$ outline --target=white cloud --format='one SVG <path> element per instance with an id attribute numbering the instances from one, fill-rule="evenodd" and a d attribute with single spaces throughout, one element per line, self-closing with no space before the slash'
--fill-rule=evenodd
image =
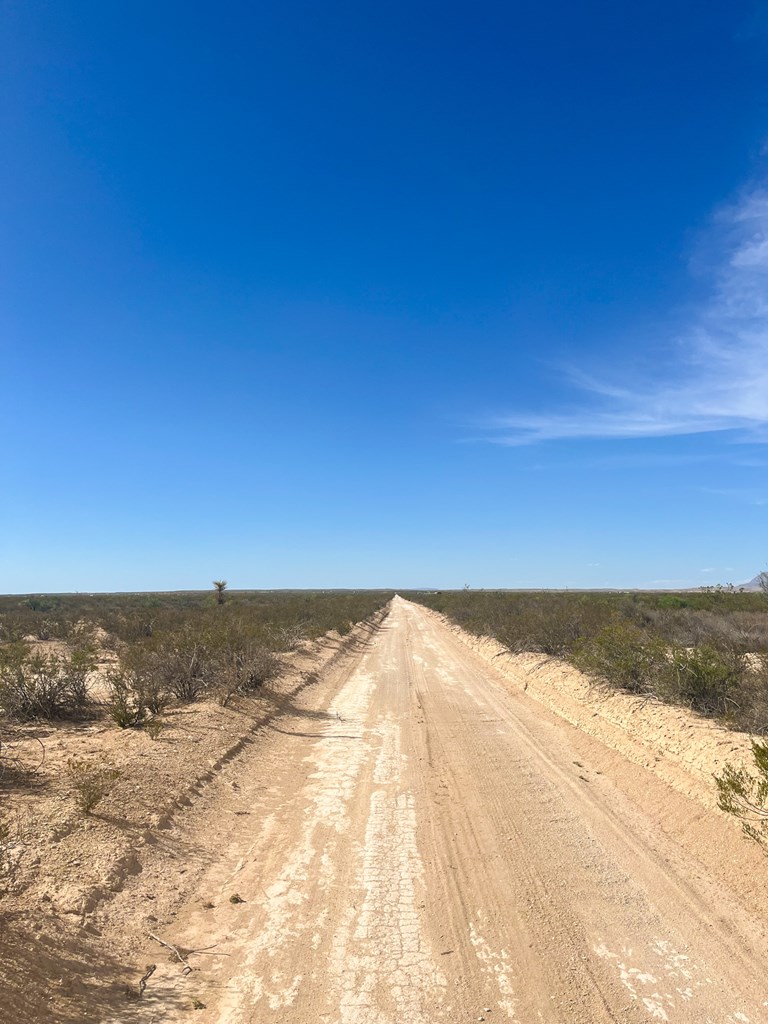
<path id="1" fill-rule="evenodd" d="M 517 445 L 566 438 L 646 438 L 732 431 L 751 440 L 768 441 L 768 189 L 756 189 L 718 216 L 726 253 L 716 274 L 712 296 L 694 316 L 689 331 L 676 341 L 680 357 L 673 373 L 643 381 L 620 382 L 602 380 L 580 373 L 570 375 L 583 396 L 581 403 L 573 409 L 531 414 L 518 412 L 500 417 L 488 425 L 492 432 L 488 439 L 502 444 Z"/>

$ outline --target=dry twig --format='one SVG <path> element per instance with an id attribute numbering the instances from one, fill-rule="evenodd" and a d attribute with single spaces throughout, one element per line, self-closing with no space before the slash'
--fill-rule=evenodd
<path id="1" fill-rule="evenodd" d="M 231 955 L 226 953 L 209 953 L 219 945 L 215 943 L 207 947 L 202 947 L 198 949 L 185 950 L 184 956 L 177 947 L 167 942 L 153 933 L 147 932 L 148 936 L 156 941 L 172 952 L 184 967 L 183 974 L 190 974 L 194 969 L 188 962 L 187 957 L 193 954 L 204 954 L 226 956 Z"/>
<path id="2" fill-rule="evenodd" d="M 168 943 L 153 933 L 147 932 L 148 936 L 172 952 L 176 956 L 180 963 L 184 965 L 184 969 L 183 973 L 186 974 L 193 972 L 193 968 L 174 945 Z"/>

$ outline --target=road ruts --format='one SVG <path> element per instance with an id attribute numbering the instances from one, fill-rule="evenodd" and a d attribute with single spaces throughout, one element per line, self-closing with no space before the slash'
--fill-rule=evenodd
<path id="1" fill-rule="evenodd" d="M 199 889 L 214 896 L 215 911 L 192 908 L 173 940 L 189 949 L 217 942 L 216 953 L 191 977 L 205 1007 L 194 1019 L 210 1024 L 433 1024 L 467 1021 L 573 1024 L 668 1021 L 672 1024 L 765 1024 L 768 1020 L 765 950 L 750 919 L 717 893 L 701 864 L 691 865 L 611 783 L 574 754 L 566 727 L 524 695 L 506 692 L 490 667 L 421 606 L 395 598 L 390 613 L 362 651 L 336 669 L 331 698 L 320 708 L 302 707 L 273 730 L 261 754 L 251 755 L 219 809 L 228 826 L 217 836 Z M 166 972 L 146 1010 L 156 1012 L 166 992 L 190 985 Z M 163 1020 L 188 1019 L 168 1002 Z M 234 907 L 226 898 L 235 888 L 246 902 Z"/>

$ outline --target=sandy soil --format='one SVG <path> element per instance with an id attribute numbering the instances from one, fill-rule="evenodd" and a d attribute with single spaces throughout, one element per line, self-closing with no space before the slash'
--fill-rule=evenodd
<path id="1" fill-rule="evenodd" d="M 29 988 L 51 969 L 62 979 L 43 1016 L 32 998 L 8 1017 L 8 999 L 0 1007 L 0 1020 L 174 1022 L 193 1018 L 205 1024 L 260 1024 L 264 1022 L 379 1024 L 506 1020 L 566 1024 L 652 1021 L 759 1024 L 768 1021 L 768 988 L 765 981 L 767 860 L 701 795 L 705 770 L 664 752 L 663 741 L 645 765 L 621 748 L 631 729 L 590 733 L 556 711 L 556 681 L 550 680 L 550 708 L 533 696 L 521 673 L 533 678 L 542 666 L 518 664 L 514 680 L 488 652 L 425 609 L 396 598 L 384 623 L 329 665 L 317 683 L 302 689 L 196 793 L 188 809 L 147 832 L 134 873 L 127 872 L 111 899 L 85 912 L 63 947 L 61 934 L 48 925 L 29 951 Z M 149 963 L 157 965 L 141 1000 L 126 999 L 125 984 L 135 987 Z"/>
<path id="2" fill-rule="evenodd" d="M 126 944 L 126 936 L 146 936 L 146 923 L 153 915 L 112 912 L 110 905 L 130 880 L 155 863 L 177 816 L 184 814 L 233 759 L 257 746 L 264 731 L 291 711 L 303 693 L 317 685 L 319 671 L 331 673 L 336 663 L 355 656 L 356 647 L 368 637 L 383 612 L 342 638 L 333 632 L 282 656 L 281 676 L 253 698 L 233 701 L 226 709 L 211 701 L 172 708 L 163 714 L 164 729 L 154 741 L 145 730 L 120 730 L 104 717 L 80 722 L 35 723 L 3 730 L 3 768 L 0 777 L 0 801 L 12 827 L 13 853 L 18 859 L 18 875 L 0 901 L 0 1024 L 34 1021 L 102 1021 L 135 978 L 135 968 L 122 955 L 136 946 L 135 940 Z M 69 759 L 104 761 L 122 772 L 112 791 L 86 819 L 78 809 L 66 766 Z M 187 868 L 182 862 L 161 879 L 159 900 L 169 904 L 180 900 Z M 103 672 L 115 661 L 112 653 L 105 650 L 91 679 L 91 691 L 98 698 L 103 689 Z M 66 645 L 53 641 L 36 645 L 47 653 L 67 654 Z"/>

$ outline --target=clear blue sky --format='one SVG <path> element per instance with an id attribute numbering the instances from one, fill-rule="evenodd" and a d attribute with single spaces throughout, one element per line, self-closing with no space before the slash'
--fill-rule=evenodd
<path id="1" fill-rule="evenodd" d="M 748 578 L 768 564 L 768 202 L 764 148 L 768 137 L 768 18 L 765 8 L 743 2 L 423 3 L 209 3 L 10 0 L 3 5 L 0 206 L 2 211 L 0 592 L 201 588 L 222 576 L 234 587 L 396 586 L 676 586 Z"/>

